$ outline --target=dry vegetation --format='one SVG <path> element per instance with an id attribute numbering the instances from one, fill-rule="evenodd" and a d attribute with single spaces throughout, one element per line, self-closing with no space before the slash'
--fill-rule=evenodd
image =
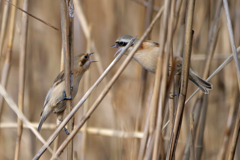
<path id="1" fill-rule="evenodd" d="M 61 159 L 87 160 L 106 159 L 116 160 L 137 159 L 172 159 L 174 153 L 176 160 L 184 159 L 209 160 L 240 159 L 240 149 L 238 135 L 240 130 L 239 89 L 238 81 L 240 77 L 236 68 L 239 68 L 236 57 L 210 80 L 213 88 L 208 95 L 203 95 L 200 91 L 184 105 L 185 100 L 187 100 L 197 88 L 191 82 L 187 83 L 183 78 L 183 86 L 188 86 L 186 97 L 184 87 L 180 91 L 178 82 L 179 76 L 167 76 L 166 68 L 168 58 L 174 67 L 175 62 L 171 57 L 171 50 L 185 58 L 184 68 L 190 67 L 201 77 L 206 79 L 240 46 L 240 0 L 228 0 L 229 13 L 221 0 L 147 0 L 73 0 L 75 10 L 73 19 L 64 19 L 64 7 L 59 4 L 66 5 L 64 0 L 45 1 L 35 0 L 10 1 L 28 12 L 59 29 L 57 30 L 29 16 L 2 0 L 0 11 L 0 55 L 1 79 L 0 94 L 4 96 L 0 98 L 0 160 L 19 159 L 32 159 L 38 152 L 43 151 L 40 159 L 50 159 L 53 153 Z M 36 132 L 37 127 L 46 94 L 56 76 L 64 66 L 60 56 L 67 55 L 76 55 L 85 52 L 96 52 L 92 58 L 99 61 L 92 65 L 81 81 L 78 93 L 72 103 L 76 112 L 70 114 L 74 116 L 75 129 L 68 137 L 60 127 L 56 130 L 56 117 L 53 113 L 44 124 L 40 133 Z M 167 54 L 159 54 L 159 68 L 156 74 L 148 73 L 135 61 L 130 59 L 134 52 L 127 57 L 123 56 L 118 62 L 96 88 L 92 88 L 93 93 L 87 92 L 113 60 L 116 49 L 110 49 L 117 37 L 125 34 L 136 36 L 140 39 L 143 35 L 149 39 L 161 43 L 160 48 Z M 149 35 L 145 32 L 159 11 L 160 7 L 165 7 L 160 18 L 156 20 L 153 28 Z M 52 135 L 56 136 L 59 130 L 59 136 L 46 151 L 42 144 L 52 142 Z M 168 99 L 174 90 L 180 94 L 172 99 Z M 64 146 L 73 138 L 73 148 Z M 65 40 L 65 47 L 61 55 L 62 36 Z M 226 12 L 230 15 L 231 23 L 227 23 Z M 68 31 L 72 32 L 72 37 L 65 37 Z M 70 118 L 69 108 L 64 117 Z M 186 77 L 188 69 L 184 69 L 183 77 Z M 190 53 L 191 57 L 190 64 L 187 63 Z M 191 3 L 194 7 L 191 15 Z M 61 21 L 71 27 L 66 27 Z M 168 120 L 170 121 L 168 125 L 164 127 Z M 124 69 L 128 62 L 131 63 Z M 69 70 L 69 65 L 64 67 Z M 80 132 L 75 128 L 81 128 Z"/>

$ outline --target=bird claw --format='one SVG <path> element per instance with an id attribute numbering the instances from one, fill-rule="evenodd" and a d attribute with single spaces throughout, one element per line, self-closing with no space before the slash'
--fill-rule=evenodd
<path id="1" fill-rule="evenodd" d="M 169 99 L 173 99 L 176 95 L 177 97 L 177 93 L 175 91 L 173 95 L 170 95 L 169 93 Z"/>
<path id="2" fill-rule="evenodd" d="M 64 89 L 63 93 L 64 97 L 62 100 L 72 100 L 72 97 L 71 96 L 67 97 L 66 98 L 66 93 Z"/>
<path id="3" fill-rule="evenodd" d="M 64 129 L 64 130 L 67 135 L 69 135 L 69 133 L 67 129 L 66 128 L 65 126 Z"/>
<path id="4" fill-rule="evenodd" d="M 64 90 L 63 92 L 63 98 L 56 103 L 56 105 L 60 103 L 61 101 L 66 100 L 72 100 L 72 99 L 71 95 L 70 97 L 66 97 L 66 94 Z"/>
<path id="5" fill-rule="evenodd" d="M 66 134 L 69 135 L 69 133 L 66 127 L 64 125 L 64 128 L 63 128 Z M 62 119 L 58 119 L 61 123 L 62 123 Z"/>

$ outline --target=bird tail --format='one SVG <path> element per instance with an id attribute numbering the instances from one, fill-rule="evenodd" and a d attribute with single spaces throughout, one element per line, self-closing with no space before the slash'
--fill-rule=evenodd
<path id="1" fill-rule="evenodd" d="M 39 133 L 44 122 L 50 114 L 51 112 L 52 111 L 44 110 L 43 110 L 41 114 L 41 117 L 38 127 L 37 131 L 38 130 Z"/>
<path id="2" fill-rule="evenodd" d="M 189 74 L 189 78 L 195 85 L 199 87 L 199 89 L 203 91 L 204 94 L 208 94 L 209 92 L 209 90 L 213 89 L 213 88 L 212 84 L 204 80 L 198 76 L 190 69 Z"/>

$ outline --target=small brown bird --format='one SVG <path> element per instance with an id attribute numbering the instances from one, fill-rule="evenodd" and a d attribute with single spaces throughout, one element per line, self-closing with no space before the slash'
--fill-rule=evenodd
<path id="1" fill-rule="evenodd" d="M 65 80 L 64 71 L 61 71 L 56 78 L 53 83 L 52 86 L 48 92 L 46 97 L 45 99 L 43 111 L 41 113 L 41 118 L 39 124 L 38 129 L 39 133 L 41 128 L 43 124 L 43 123 L 52 112 L 57 114 L 57 117 L 59 121 L 58 123 L 62 122 L 63 113 L 66 107 L 66 100 L 72 99 L 76 96 L 78 89 L 79 83 L 85 71 L 87 71 L 91 63 L 96 61 L 90 59 L 90 57 L 93 53 L 84 53 L 78 55 L 74 57 L 73 68 L 73 72 L 72 70 L 73 76 L 73 88 L 72 97 L 66 97 L 65 90 Z M 67 134 L 69 134 L 65 127 L 64 128 Z"/>
<path id="2" fill-rule="evenodd" d="M 156 65 L 157 61 L 157 57 L 159 54 L 159 44 L 156 42 L 154 42 L 147 40 L 145 41 L 144 41 L 138 50 L 135 54 L 133 58 L 140 64 L 142 65 L 142 67 L 149 71 L 153 73 L 155 73 Z M 189 79 L 205 93 L 203 94 L 208 94 L 209 92 L 213 87 L 210 83 L 204 80 L 198 76 L 193 72 L 191 68 L 190 67 L 189 74 Z M 129 35 L 123 35 L 116 40 L 115 43 L 111 48 L 116 48 L 118 49 L 115 55 L 119 53 L 128 43 L 133 37 Z M 173 52 L 173 57 L 176 58 L 177 58 L 177 74 L 181 74 L 183 58 L 178 55 L 174 53 Z M 133 43 L 131 47 L 129 47 L 128 51 L 131 51 L 133 47 L 138 41 L 138 39 L 136 39 Z M 125 53 L 128 54 L 128 52 Z M 171 68 L 171 66 L 168 67 Z"/>

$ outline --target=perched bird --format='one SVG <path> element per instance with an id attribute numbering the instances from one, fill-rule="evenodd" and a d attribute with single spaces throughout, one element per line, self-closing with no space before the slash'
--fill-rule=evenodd
<path id="1" fill-rule="evenodd" d="M 52 112 L 57 114 L 57 119 L 59 120 L 58 124 L 62 121 L 63 113 L 66 107 L 66 100 L 72 99 L 76 96 L 78 89 L 79 83 L 85 71 L 87 71 L 91 63 L 96 61 L 90 59 L 90 57 L 93 53 L 84 53 L 78 55 L 74 57 L 72 74 L 73 74 L 73 83 L 72 81 L 73 86 L 72 97 L 66 97 L 65 90 L 65 78 L 64 71 L 61 71 L 56 78 L 47 94 L 46 98 L 45 99 L 43 111 L 41 113 L 41 118 L 38 126 L 38 130 L 39 132 L 41 128 L 43 124 L 43 123 Z M 64 126 L 65 131 L 68 135 L 68 132 Z"/>
<path id="2" fill-rule="evenodd" d="M 159 54 L 159 44 L 156 42 L 154 42 L 147 40 L 143 42 L 135 54 L 133 58 L 140 64 L 142 65 L 142 67 L 149 71 L 153 73 L 155 73 L 156 65 L 157 61 L 157 57 Z M 213 85 L 208 82 L 204 80 L 195 74 L 191 68 L 190 67 L 189 74 L 189 79 L 205 93 L 203 94 L 208 94 L 210 89 L 214 88 L 211 86 Z M 119 53 L 128 43 L 133 37 L 129 35 L 124 35 L 116 39 L 115 44 L 110 48 L 116 48 L 118 49 L 115 55 Z M 177 74 L 181 74 L 183 58 L 178 55 L 174 53 L 173 54 L 173 58 L 177 58 Z M 133 46 L 138 42 L 138 39 L 136 39 L 129 48 L 126 54 L 128 54 L 128 52 L 132 50 Z M 171 66 L 168 67 L 171 68 Z"/>

